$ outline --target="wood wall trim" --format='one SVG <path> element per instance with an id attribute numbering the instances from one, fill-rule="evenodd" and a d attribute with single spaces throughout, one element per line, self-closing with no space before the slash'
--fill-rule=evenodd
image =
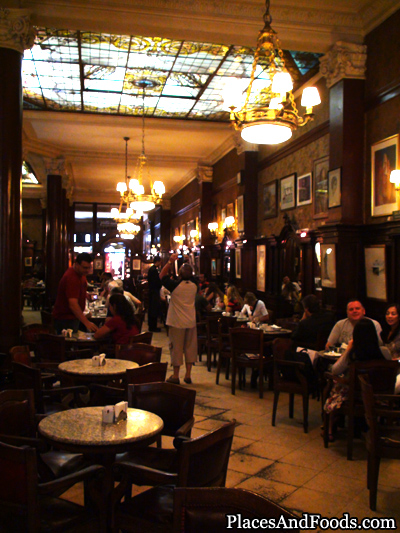
<path id="1" fill-rule="evenodd" d="M 330 125 L 329 120 L 324 122 L 307 133 L 303 135 L 288 145 L 278 150 L 274 153 L 261 161 L 258 166 L 258 171 L 260 171 L 291 155 L 307 145 L 328 134 Z"/>
<path id="2" fill-rule="evenodd" d="M 221 184 L 220 186 L 213 190 L 213 194 L 216 194 L 220 192 L 230 188 L 236 185 L 237 185 L 237 180 L 236 176 Z"/>
<path id="3" fill-rule="evenodd" d="M 174 212 L 173 218 L 180 216 L 186 213 L 192 209 L 200 206 L 200 199 L 198 199 L 196 200 L 175 213 Z"/>
<path id="4" fill-rule="evenodd" d="M 364 108 L 368 111 L 375 108 L 392 99 L 400 96 L 400 80 L 396 80 L 388 85 L 368 99 Z"/>

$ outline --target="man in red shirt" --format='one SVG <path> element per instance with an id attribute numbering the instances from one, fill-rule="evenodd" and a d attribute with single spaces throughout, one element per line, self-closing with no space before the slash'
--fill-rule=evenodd
<path id="1" fill-rule="evenodd" d="M 87 295 L 87 285 L 86 276 L 89 272 L 91 268 L 91 264 L 93 260 L 90 254 L 86 253 L 82 253 L 77 255 L 74 265 L 65 272 L 59 284 L 56 301 L 53 309 L 54 325 L 57 334 L 61 333 L 63 329 L 73 329 L 76 333 L 80 321 L 90 331 L 94 332 L 98 329 L 96 325 L 88 320 L 84 313 Z"/>

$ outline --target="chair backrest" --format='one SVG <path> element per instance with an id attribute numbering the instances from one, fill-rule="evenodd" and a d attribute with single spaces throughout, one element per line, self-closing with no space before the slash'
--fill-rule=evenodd
<path id="1" fill-rule="evenodd" d="M 140 343 L 147 344 L 151 344 L 153 335 L 153 332 L 149 331 L 146 331 L 129 338 L 129 344 Z"/>
<path id="2" fill-rule="evenodd" d="M 141 332 L 144 320 L 145 314 L 144 312 L 139 312 L 135 313 L 135 318 L 137 319 L 139 330 L 139 332 Z M 151 344 L 151 340 L 150 338 L 150 342 Z M 152 333 L 153 332 L 148 332 L 150 333 Z M 148 333 L 147 332 L 143 332 L 146 333 Z M 143 342 L 145 341 L 140 341 Z"/>
<path id="3" fill-rule="evenodd" d="M 6 390 L 0 392 L 0 434 L 18 436 L 26 436 L 31 437 L 35 435 L 35 418 L 34 395 L 32 390 Z"/>
<path id="4" fill-rule="evenodd" d="M 201 533 L 209 530 L 215 533 L 226 533 L 228 525 L 233 529 L 238 529 L 238 515 L 250 520 L 256 518 L 275 519 L 276 524 L 282 516 L 286 520 L 299 518 L 282 507 L 261 495 L 244 489 L 215 487 L 205 488 L 187 488 L 177 487 L 174 491 L 174 505 L 172 533 Z M 299 532 L 299 528 L 292 528 L 291 531 Z"/>
<path id="5" fill-rule="evenodd" d="M 38 335 L 43 334 L 52 334 L 52 328 L 44 324 L 34 323 L 27 325 L 23 326 L 21 331 L 22 333 L 22 340 L 24 344 L 29 344 L 32 350 L 38 339 Z"/>
<path id="6" fill-rule="evenodd" d="M 194 409 L 196 394 L 195 390 L 165 382 L 161 383 L 153 383 L 134 385 L 128 385 L 128 403 L 130 407 L 141 409 L 154 413 L 161 417 L 164 422 L 163 435 L 174 436 L 177 430 L 184 424 L 193 418 Z"/>
<path id="7" fill-rule="evenodd" d="M 116 345 L 115 355 L 116 359 L 120 359 L 127 360 L 138 363 L 141 366 L 147 364 L 151 362 L 160 362 L 162 353 L 162 347 L 157 347 L 147 344 L 140 343 L 136 343 L 131 345 Z"/>
<path id="8" fill-rule="evenodd" d="M 219 324 L 220 328 L 219 329 L 219 333 L 225 334 L 228 335 L 229 333 L 229 329 L 235 327 L 237 324 L 237 320 L 235 316 L 221 316 L 219 319 Z"/>
<path id="9" fill-rule="evenodd" d="M 127 384 L 139 384 L 157 382 L 164 382 L 166 377 L 168 363 L 153 362 L 126 371 L 126 380 Z"/>
<path id="10" fill-rule="evenodd" d="M 10 349 L 10 353 L 12 361 L 21 363 L 30 366 L 32 365 L 29 346 L 27 345 L 23 345 L 19 346 L 15 346 Z"/>
<path id="11" fill-rule="evenodd" d="M 62 362 L 66 360 L 66 339 L 62 336 L 47 334 L 39 334 L 36 344 L 35 351 L 36 356 L 40 362 Z"/>
<path id="12" fill-rule="evenodd" d="M 208 316 L 206 317 L 207 329 L 207 340 L 209 341 L 218 337 L 218 328 L 219 316 Z"/>
<path id="13" fill-rule="evenodd" d="M 51 312 L 44 310 L 40 310 L 42 324 L 47 326 L 51 327 L 53 331 L 52 331 L 54 334 L 54 321 L 53 316 Z"/>
<path id="14" fill-rule="evenodd" d="M 40 413 L 44 413 L 44 408 L 42 392 L 42 382 L 40 369 L 28 366 L 17 362 L 13 362 L 12 366 L 14 377 L 14 382 L 16 389 L 30 389 L 33 391 L 35 403 L 36 411 Z"/>
<path id="15" fill-rule="evenodd" d="M 379 436 L 379 433 L 375 408 L 374 391 L 372 386 L 369 382 L 369 379 L 367 375 L 359 375 L 358 378 L 361 389 L 362 399 L 364 407 L 366 420 L 369 427 L 369 437 L 371 442 L 375 444 L 378 440 Z"/>
<path id="16" fill-rule="evenodd" d="M 365 362 L 355 362 L 349 365 L 349 403 L 361 396 L 360 389 L 360 383 L 357 376 L 361 375 L 366 376 L 373 389 L 374 393 L 389 394 L 393 394 L 399 365 L 397 360 L 379 359 Z"/>
<path id="17" fill-rule="evenodd" d="M 285 360 L 285 355 L 287 351 L 293 348 L 293 342 L 291 339 L 283 338 L 275 338 L 272 344 L 274 361 L 275 360 Z"/>
<path id="18" fill-rule="evenodd" d="M 236 419 L 195 439 L 184 440 L 178 450 L 178 467 L 177 471 L 178 475 L 177 486 L 182 487 L 224 487 L 225 485 L 229 459 L 236 421 Z"/>
<path id="19" fill-rule="evenodd" d="M 263 349 L 264 335 L 262 330 L 247 328 L 237 327 L 230 329 L 230 339 L 233 356 L 243 354 L 241 353 L 259 354 L 263 354 Z"/>
<path id="20" fill-rule="evenodd" d="M 37 486 L 38 482 L 36 452 L 33 448 L 27 447 L 16 447 L 0 442 L 0 469 L 1 473 L 0 492 L 0 505 L 2 512 L 1 526 L 3 531 L 39 531 L 39 519 L 37 493 Z"/>

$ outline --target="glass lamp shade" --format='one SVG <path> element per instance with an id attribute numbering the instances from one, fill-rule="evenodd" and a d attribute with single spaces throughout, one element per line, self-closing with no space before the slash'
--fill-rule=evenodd
<path id="1" fill-rule="evenodd" d="M 307 109 L 317 105 L 321 103 L 321 101 L 319 93 L 317 88 L 315 87 L 307 87 L 309 88 L 305 88 L 303 92 L 301 101 L 301 105 L 307 108 Z"/>
<path id="2" fill-rule="evenodd" d="M 114 218 L 118 218 L 119 214 L 119 212 L 118 208 L 112 208 L 111 211 L 111 216 Z"/>
<path id="3" fill-rule="evenodd" d="M 390 182 L 393 183 L 394 183 L 396 189 L 399 189 L 400 187 L 400 170 L 392 170 L 390 176 Z"/>
<path id="4" fill-rule="evenodd" d="M 293 83 L 290 74 L 287 72 L 277 72 L 273 78 L 271 90 L 274 93 L 285 94 L 293 89 Z"/>
<path id="5" fill-rule="evenodd" d="M 225 83 L 222 93 L 222 97 L 224 102 L 224 108 L 228 109 L 232 107 L 237 109 L 241 109 L 244 103 L 245 99 L 245 95 L 244 93 L 246 88 L 245 85 L 246 81 L 242 79 L 237 78 L 233 78 Z"/>
<path id="6" fill-rule="evenodd" d="M 266 123 L 264 124 L 257 124 L 246 126 L 243 129 L 241 133 L 242 138 L 246 141 L 253 144 L 278 144 L 286 141 L 292 137 L 292 131 L 289 127 L 277 124 Z"/>
<path id="7" fill-rule="evenodd" d="M 224 226 L 228 228 L 232 227 L 233 226 L 235 222 L 235 218 L 232 216 L 228 216 L 230 217 L 226 217 L 225 220 Z"/>
<path id="8" fill-rule="evenodd" d="M 127 184 L 124 182 L 119 182 L 117 185 L 116 190 L 122 194 L 127 191 Z"/>
<path id="9" fill-rule="evenodd" d="M 155 207 L 155 203 L 151 201 L 132 201 L 130 205 L 131 208 L 142 213 L 153 210 Z"/>
<path id="10" fill-rule="evenodd" d="M 218 223 L 216 222 L 212 222 L 208 224 L 208 229 L 213 232 L 213 231 L 217 231 L 218 227 Z"/>
<path id="11" fill-rule="evenodd" d="M 196 230 L 191 230 L 190 232 L 190 236 L 192 239 L 196 237 L 197 237 L 198 233 L 198 231 Z"/>
<path id="12" fill-rule="evenodd" d="M 155 181 L 153 185 L 153 189 L 156 195 L 161 196 L 164 194 L 165 194 L 165 187 L 162 181 Z"/>

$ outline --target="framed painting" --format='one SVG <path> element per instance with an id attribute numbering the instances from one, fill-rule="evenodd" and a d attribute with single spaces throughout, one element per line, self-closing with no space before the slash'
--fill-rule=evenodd
<path id="1" fill-rule="evenodd" d="M 297 177 L 297 207 L 307 205 L 312 203 L 312 174 L 308 173 Z"/>
<path id="2" fill-rule="evenodd" d="M 385 245 L 373 245 L 365 247 L 365 261 L 366 283 L 367 297 L 378 300 L 387 301 L 386 266 Z"/>
<path id="3" fill-rule="evenodd" d="M 139 259 L 133 259 L 132 264 L 132 269 L 135 270 L 141 270 L 141 260 Z"/>
<path id="4" fill-rule="evenodd" d="M 322 287 L 332 288 L 336 288 L 336 248 L 335 244 L 321 244 L 320 248 L 321 254 L 321 283 Z"/>
<path id="5" fill-rule="evenodd" d="M 241 279 L 241 248 L 235 248 L 235 271 L 236 277 L 237 279 Z"/>
<path id="6" fill-rule="evenodd" d="M 187 225 L 183 224 L 181 226 L 181 231 L 180 235 L 185 239 L 186 239 L 186 226 Z"/>
<path id="7" fill-rule="evenodd" d="M 243 195 L 237 198 L 236 203 L 236 211 L 237 228 L 238 232 L 244 232 L 244 199 Z"/>
<path id="8" fill-rule="evenodd" d="M 314 218 L 322 218 L 327 216 L 328 206 L 328 174 L 329 160 L 328 155 L 314 161 L 314 169 L 313 173 L 314 177 Z"/>
<path id="9" fill-rule="evenodd" d="M 258 245 L 257 248 L 257 290 L 265 293 L 266 271 L 266 245 Z"/>
<path id="10" fill-rule="evenodd" d="M 24 260 L 24 266 L 27 267 L 32 267 L 33 262 L 32 261 L 32 257 L 25 257 Z"/>
<path id="11" fill-rule="evenodd" d="M 212 277 L 216 277 L 217 275 L 217 259 L 211 259 L 211 275 Z"/>
<path id="12" fill-rule="evenodd" d="M 296 207 L 296 173 L 287 176 L 280 179 L 280 210 L 286 210 L 291 209 Z"/>
<path id="13" fill-rule="evenodd" d="M 328 172 L 328 209 L 341 206 L 341 168 L 337 168 Z"/>
<path id="14" fill-rule="evenodd" d="M 394 184 L 389 181 L 391 171 L 397 168 L 399 157 L 399 134 L 373 144 L 371 148 L 371 212 L 372 216 L 379 216 L 390 215 L 393 211 L 397 209 L 396 192 Z"/>
<path id="15" fill-rule="evenodd" d="M 95 270 L 102 270 L 103 268 L 103 258 L 99 257 L 101 258 L 95 258 L 93 264 L 94 271 Z"/>
<path id="16" fill-rule="evenodd" d="M 227 212 L 227 217 L 231 216 L 235 216 L 234 209 L 234 203 L 232 202 L 227 205 L 227 209 L 226 214 Z"/>
<path id="17" fill-rule="evenodd" d="M 223 225 L 225 221 L 225 220 L 227 216 L 226 212 L 227 214 L 226 208 L 222 208 L 221 211 L 221 220 Z"/>
<path id="18" fill-rule="evenodd" d="M 272 218 L 277 216 L 277 179 L 271 182 L 263 185 L 263 218 L 265 219 Z"/>

